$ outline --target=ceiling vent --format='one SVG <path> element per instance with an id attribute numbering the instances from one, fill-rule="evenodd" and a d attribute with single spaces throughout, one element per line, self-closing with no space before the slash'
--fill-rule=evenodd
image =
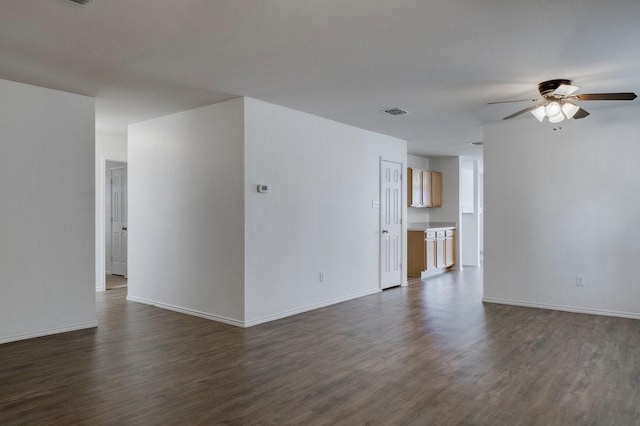
<path id="1" fill-rule="evenodd" d="M 403 115 L 408 113 L 408 111 L 402 109 L 395 107 L 397 108 L 394 108 L 383 110 L 384 113 L 395 116 Z"/>
<path id="2" fill-rule="evenodd" d="M 70 2 L 78 5 L 85 6 L 93 1 L 94 0 L 67 0 Z"/>

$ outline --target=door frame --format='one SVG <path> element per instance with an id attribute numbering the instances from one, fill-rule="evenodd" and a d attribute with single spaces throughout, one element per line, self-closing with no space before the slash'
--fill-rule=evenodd
<path id="1" fill-rule="evenodd" d="M 126 208 L 128 214 L 128 171 L 127 164 L 125 161 L 122 166 L 112 167 L 109 169 L 110 173 L 110 200 L 109 206 L 111 210 L 111 220 L 106 220 L 107 218 L 105 216 L 105 240 L 108 234 L 109 235 L 111 254 L 111 275 L 121 275 L 119 274 L 113 274 L 113 250 L 114 246 L 113 241 L 113 216 L 112 218 L 113 210 L 113 174 L 114 170 L 123 170 L 125 174 L 126 178 L 127 196 L 127 202 Z M 105 251 L 105 276 L 106 274 L 107 253 Z M 128 272 L 121 276 L 128 277 Z M 106 202 L 107 195 L 105 192 L 105 204 Z M 124 244 L 128 246 L 128 244 L 128 241 Z M 105 182 L 105 188 L 107 183 Z M 128 247 L 127 248 L 128 253 Z"/>
<path id="2" fill-rule="evenodd" d="M 407 249 L 406 245 L 407 225 L 407 201 L 406 164 L 404 160 L 393 159 L 380 156 L 378 168 L 378 187 L 379 185 L 378 206 L 379 211 L 378 218 L 378 261 L 379 265 L 378 270 L 379 279 L 378 286 L 381 292 L 383 289 L 383 269 L 382 248 L 382 241 L 381 237 L 383 227 L 381 202 L 383 197 L 382 190 L 382 166 L 384 161 L 395 163 L 400 165 L 401 194 L 401 225 L 400 244 L 402 253 L 401 256 L 401 263 L 400 267 L 401 273 L 401 281 L 400 285 L 404 286 L 408 285 L 407 272 Z"/>
<path id="3" fill-rule="evenodd" d="M 105 209 L 106 207 L 106 163 L 109 161 L 128 163 L 126 157 L 112 156 L 107 156 L 101 155 L 99 161 L 99 170 L 96 170 L 96 178 L 99 183 L 97 192 L 95 197 L 96 221 L 95 226 L 96 232 L 95 251 L 96 255 L 95 264 L 96 278 L 95 276 L 96 288 L 96 292 L 105 291 L 106 287 L 106 265 L 105 258 L 106 232 L 107 232 L 105 223 L 106 219 Z"/>

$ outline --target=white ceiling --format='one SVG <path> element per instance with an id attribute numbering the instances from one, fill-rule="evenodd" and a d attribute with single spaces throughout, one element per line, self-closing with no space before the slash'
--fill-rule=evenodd
<path id="1" fill-rule="evenodd" d="M 537 96 L 537 82 L 554 78 L 570 78 L 586 92 L 640 91 L 640 24 L 640 0 L 178 0 L 96 0 L 84 8 L 63 0 L 1 0 L 0 5 L 0 78 L 97 97 L 97 131 L 125 135 L 127 124 L 244 95 L 409 140 L 409 153 L 478 155 L 482 150 L 468 143 L 482 139 L 482 124 L 498 120 L 528 104 L 485 105 L 489 101 Z M 412 112 L 395 118 L 381 113 L 382 109 L 399 106 Z M 583 103 L 588 111 L 621 102 Z"/>

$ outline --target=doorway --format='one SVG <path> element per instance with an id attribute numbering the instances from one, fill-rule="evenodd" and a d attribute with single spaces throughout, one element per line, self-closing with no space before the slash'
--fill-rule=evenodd
<path id="1" fill-rule="evenodd" d="M 105 290 L 126 287 L 127 283 L 127 223 L 128 219 L 127 210 L 128 206 L 127 191 L 128 186 L 127 171 L 127 164 L 123 162 L 106 161 L 105 174 L 105 278 Z"/>

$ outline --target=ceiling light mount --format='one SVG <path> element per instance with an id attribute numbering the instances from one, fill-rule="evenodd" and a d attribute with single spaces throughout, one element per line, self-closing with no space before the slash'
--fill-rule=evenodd
<path id="1" fill-rule="evenodd" d="M 571 80 L 563 79 L 555 79 L 553 80 L 545 81 L 538 84 L 539 93 L 544 97 L 552 94 L 557 89 L 562 85 L 571 85 Z"/>

